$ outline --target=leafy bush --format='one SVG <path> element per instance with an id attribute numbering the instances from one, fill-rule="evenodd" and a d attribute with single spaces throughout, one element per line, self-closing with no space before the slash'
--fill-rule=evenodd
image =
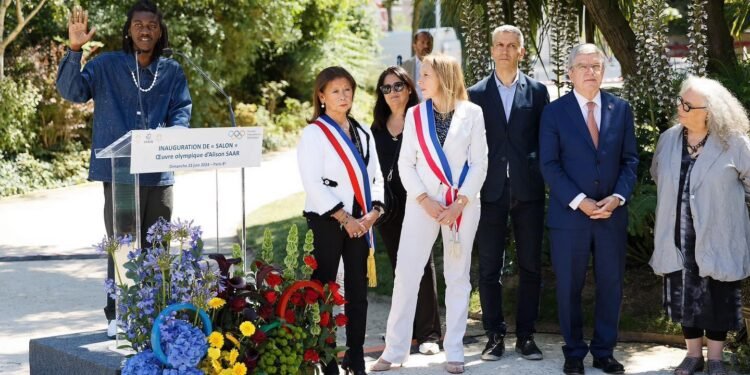
<path id="1" fill-rule="evenodd" d="M 726 65 L 722 64 L 719 72 L 712 77 L 721 82 L 743 105 L 747 111 L 750 111 L 750 85 L 747 84 L 750 82 L 750 61 L 738 61 L 737 65 Z"/>
<path id="2" fill-rule="evenodd" d="M 16 82 L 10 78 L 0 79 L 0 103 L 2 103 L 2 111 L 0 111 L 0 150 L 12 155 L 22 153 L 30 150 L 36 137 L 35 129 L 31 125 L 36 112 L 36 108 L 41 98 L 38 88 L 28 82 Z"/>
<path id="3" fill-rule="evenodd" d="M 72 149 L 65 152 L 56 153 L 52 159 L 48 161 L 38 159 L 28 153 L 21 153 L 12 158 L 2 157 L 0 161 L 0 197 L 22 194 L 41 189 L 53 188 L 85 182 L 88 165 L 88 151 Z"/>

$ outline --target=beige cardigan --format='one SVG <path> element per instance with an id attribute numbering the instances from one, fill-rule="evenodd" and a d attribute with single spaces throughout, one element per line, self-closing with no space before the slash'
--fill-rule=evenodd
<path id="1" fill-rule="evenodd" d="M 701 277 L 707 276 L 719 281 L 734 281 L 743 279 L 750 275 L 750 220 L 746 203 L 750 197 L 750 140 L 747 136 L 731 137 L 725 149 L 716 135 L 710 135 L 692 170 L 690 180 L 690 203 L 696 235 L 695 254 Z M 674 243 L 674 235 L 681 163 L 683 126 L 678 124 L 667 130 L 660 136 L 650 171 L 657 186 L 657 200 L 654 250 L 650 263 L 655 273 L 663 275 L 683 269 L 682 254 Z"/>

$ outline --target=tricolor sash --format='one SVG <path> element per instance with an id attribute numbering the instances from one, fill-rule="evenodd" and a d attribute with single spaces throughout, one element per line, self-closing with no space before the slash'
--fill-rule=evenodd
<path id="1" fill-rule="evenodd" d="M 370 186 L 370 181 L 366 165 L 363 158 L 360 154 L 352 140 L 348 137 L 337 123 L 327 115 L 323 114 L 317 119 L 314 122 L 322 131 L 340 158 L 346 170 L 354 193 L 355 199 L 365 214 L 372 210 L 372 206 Z M 365 235 L 365 237 L 370 249 L 370 254 L 368 257 L 368 277 L 370 286 L 376 286 L 376 279 L 374 267 L 374 237 L 371 227 Z"/>
<path id="2" fill-rule="evenodd" d="M 429 167 L 434 174 L 442 183 L 448 187 L 445 196 L 445 201 L 446 205 L 451 205 L 458 195 L 459 188 L 463 185 L 469 168 L 468 161 L 464 164 L 457 184 L 454 183 L 452 172 L 444 151 L 438 139 L 434 117 L 432 100 L 430 99 L 416 106 L 413 112 L 416 128 L 416 133 L 420 148 Z M 461 218 L 460 214 L 455 223 L 456 233 L 460 226 Z"/>

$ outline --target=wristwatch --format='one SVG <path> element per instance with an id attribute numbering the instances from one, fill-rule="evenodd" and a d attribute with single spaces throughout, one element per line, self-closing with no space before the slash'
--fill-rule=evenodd
<path id="1" fill-rule="evenodd" d="M 373 209 L 379 212 L 379 215 L 382 216 L 385 214 L 385 209 L 381 206 L 377 205 L 379 206 L 374 206 Z"/>

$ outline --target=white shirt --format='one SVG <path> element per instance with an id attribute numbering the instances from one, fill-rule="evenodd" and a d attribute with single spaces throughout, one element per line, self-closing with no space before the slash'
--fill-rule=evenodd
<path id="1" fill-rule="evenodd" d="M 601 92 L 598 90 L 592 101 L 580 95 L 576 90 L 572 90 L 577 101 L 579 108 L 582 112 L 583 119 L 587 122 L 588 116 L 588 103 L 593 101 L 596 105 L 594 112 L 594 117 L 597 125 L 597 129 L 601 130 Z M 587 197 L 584 193 L 580 193 L 569 203 L 569 207 L 574 210 L 578 209 L 580 203 Z M 620 200 L 619 205 L 622 206 L 625 202 L 625 198 L 616 193 L 612 195 L 616 197 Z"/>

